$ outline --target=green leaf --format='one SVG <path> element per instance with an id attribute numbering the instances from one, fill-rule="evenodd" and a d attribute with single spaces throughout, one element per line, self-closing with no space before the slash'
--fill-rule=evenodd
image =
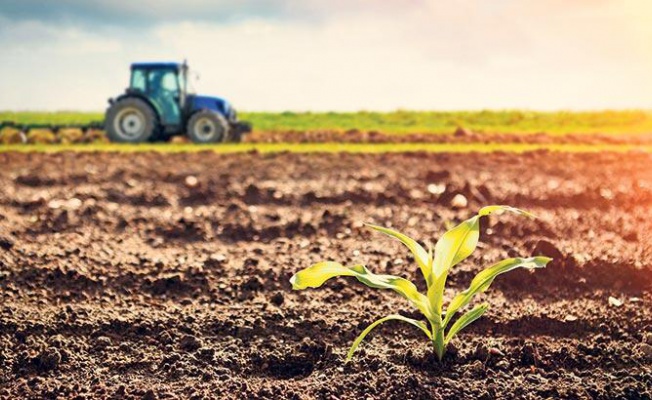
<path id="1" fill-rule="evenodd" d="M 415 285 L 407 279 L 391 275 L 375 275 L 362 265 L 358 265 L 348 268 L 338 263 L 328 261 L 318 263 L 297 273 L 290 279 L 293 289 L 298 290 L 309 288 L 316 288 L 322 285 L 329 279 L 339 276 L 353 276 L 362 283 L 373 288 L 386 289 L 390 289 L 395 291 L 404 297 L 409 301 L 427 317 L 431 319 L 431 315 L 427 297 L 418 291 Z"/>
<path id="2" fill-rule="evenodd" d="M 493 205 L 491 206 L 487 206 L 482 208 L 478 213 L 479 216 L 487 216 L 495 212 L 501 212 L 508 211 L 520 215 L 526 216 L 532 218 L 537 218 L 534 214 L 528 212 L 514 207 L 503 205 Z"/>
<path id="3" fill-rule="evenodd" d="M 464 306 L 468 305 L 475 295 L 488 289 L 494 280 L 496 276 L 513 270 L 519 268 L 535 269 L 536 268 L 543 268 L 552 259 L 547 257 L 533 257 L 529 258 L 512 258 L 501 261 L 483 270 L 474 277 L 469 288 L 455 296 L 449 305 L 443 325 L 446 326 L 455 313 Z"/>
<path id="4" fill-rule="evenodd" d="M 482 208 L 477 215 L 468 219 L 446 232 L 437 243 L 435 249 L 435 257 L 433 265 L 433 274 L 437 277 L 441 276 L 447 272 L 450 268 L 470 256 L 477 246 L 479 235 L 479 221 L 480 217 L 490 215 L 491 213 L 508 211 L 516 214 L 534 217 L 533 215 L 525 211 L 510 206 L 495 205 Z"/>
<path id="5" fill-rule="evenodd" d="M 479 226 L 480 217 L 485 216 L 498 211 L 507 211 L 522 215 L 533 215 L 521 210 L 510 206 L 494 205 L 482 208 L 476 216 L 469 218 L 447 232 L 440 238 L 435 247 L 435 256 L 433 264 L 432 273 L 434 276 L 434 283 L 428 289 L 428 296 L 433 308 L 433 313 L 441 315 L 443 304 L 443 294 L 448 273 L 451 268 L 471 255 L 474 250 L 476 249 L 479 237 Z"/>
<path id="6" fill-rule="evenodd" d="M 429 339 L 432 339 L 431 333 L 430 333 L 426 324 L 420 321 L 412 319 L 399 315 L 389 315 L 374 322 L 367 327 L 354 341 L 350 349 L 347 354 L 346 362 L 350 361 L 354 353 L 360 344 L 364 339 L 374 328 L 383 323 L 390 320 L 396 320 L 406 322 L 420 329 L 427 335 Z"/>
<path id="7" fill-rule="evenodd" d="M 460 331 L 473 322 L 481 317 L 488 308 L 488 303 L 484 303 L 477 306 L 472 309 L 464 314 L 452 325 L 445 338 L 445 345 L 447 345 L 454 336 Z"/>
<path id="8" fill-rule="evenodd" d="M 433 264 L 433 273 L 435 278 L 440 277 L 452 267 L 469 256 L 476 248 L 479 236 L 479 217 L 476 216 L 464 221 L 444 234 L 437 242 L 435 248 L 435 256 Z"/>
<path id="9" fill-rule="evenodd" d="M 370 224 L 365 224 L 369 227 L 396 239 L 400 241 L 411 251 L 425 279 L 428 280 L 431 273 L 431 258 L 424 248 L 415 240 L 397 231 L 387 228 Z"/>

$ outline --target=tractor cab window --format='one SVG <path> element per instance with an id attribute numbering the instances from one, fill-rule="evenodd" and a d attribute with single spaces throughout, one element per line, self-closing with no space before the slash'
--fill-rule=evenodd
<path id="1" fill-rule="evenodd" d="M 148 80 L 148 88 L 147 93 L 152 102 L 159 106 L 165 123 L 178 123 L 180 120 L 180 106 L 181 94 L 176 70 L 167 69 L 155 69 L 149 71 Z"/>
<path id="2" fill-rule="evenodd" d="M 179 93 L 179 87 L 176 72 L 171 70 L 155 70 L 150 72 L 149 77 L 149 92 L 153 94 L 157 94 L 174 95 Z"/>
<path id="3" fill-rule="evenodd" d="M 146 90 L 146 77 L 145 72 L 144 70 L 136 69 L 137 70 L 133 70 L 131 78 L 130 88 L 133 89 L 139 90 L 145 92 Z"/>

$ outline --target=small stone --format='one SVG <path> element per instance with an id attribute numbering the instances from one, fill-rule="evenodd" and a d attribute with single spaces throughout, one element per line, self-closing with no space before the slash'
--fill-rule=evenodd
<path id="1" fill-rule="evenodd" d="M 564 320 L 567 322 L 573 322 L 578 320 L 578 317 L 573 315 L 569 315 L 571 314 L 567 315 L 566 316 Z"/>
<path id="2" fill-rule="evenodd" d="M 49 201 L 47 205 L 48 207 L 49 208 L 54 210 L 57 209 L 61 208 L 63 203 L 62 200 L 56 199 L 52 199 L 54 200 Z"/>
<path id="3" fill-rule="evenodd" d="M 186 177 L 184 182 L 186 186 L 187 187 L 191 189 L 195 188 L 198 186 L 199 182 L 198 178 L 192 175 L 190 175 Z"/>
<path id="4" fill-rule="evenodd" d="M 83 204 L 81 200 L 77 198 L 72 198 L 68 200 L 67 200 L 64 205 L 67 209 L 74 210 L 78 210 L 82 205 Z"/>
<path id="5" fill-rule="evenodd" d="M 432 183 L 427 185 L 427 191 L 432 194 L 435 195 L 440 195 L 444 193 L 446 189 L 446 185 L 444 184 L 438 184 Z"/>
<path id="6" fill-rule="evenodd" d="M 621 307 L 623 304 L 623 302 L 615 297 L 609 296 L 608 301 L 609 305 L 615 307 Z"/>
<path id="7" fill-rule="evenodd" d="M 452 208 L 459 209 L 466 208 L 468 205 L 468 201 L 466 197 L 464 195 L 460 194 L 456 194 L 452 199 L 450 204 Z"/>
<path id="8" fill-rule="evenodd" d="M 417 200 L 423 198 L 423 192 L 417 189 L 411 189 L 409 192 L 410 197 Z"/>
<path id="9" fill-rule="evenodd" d="M 105 336 L 101 336 L 96 339 L 97 348 L 98 347 L 103 348 L 107 347 L 111 345 L 111 339 Z"/>
<path id="10" fill-rule="evenodd" d="M 500 349 L 491 347 L 493 348 L 491 348 L 489 349 L 489 353 L 491 356 L 502 357 L 505 355 Z"/>

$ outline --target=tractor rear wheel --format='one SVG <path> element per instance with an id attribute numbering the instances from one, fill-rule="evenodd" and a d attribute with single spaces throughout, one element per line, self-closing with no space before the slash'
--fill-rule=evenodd
<path id="1" fill-rule="evenodd" d="M 187 136 L 195 143 L 205 144 L 210 143 L 215 143 L 224 141 L 228 133 L 228 124 L 224 117 L 218 113 L 207 110 L 203 110 L 196 113 L 189 119 L 187 127 Z"/>
<path id="2" fill-rule="evenodd" d="M 139 143 L 148 141 L 152 138 L 157 127 L 157 120 L 155 112 L 145 101 L 138 98 L 126 98 L 116 102 L 110 106 L 106 113 L 105 120 L 105 129 L 109 138 L 112 142 L 131 143 Z"/>

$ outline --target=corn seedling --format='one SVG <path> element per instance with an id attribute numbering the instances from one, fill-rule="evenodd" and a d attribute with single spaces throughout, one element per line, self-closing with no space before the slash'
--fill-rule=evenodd
<path id="1" fill-rule="evenodd" d="M 352 276 L 362 283 L 372 288 L 394 290 L 406 299 L 423 314 L 429 323 L 405 317 L 401 315 L 390 315 L 377 320 L 368 326 L 354 341 L 347 355 L 346 361 L 350 360 L 361 342 L 375 327 L 387 321 L 394 320 L 405 322 L 414 326 L 422 331 L 432 343 L 440 361 L 444 355 L 446 347 L 453 337 L 484 314 L 488 307 L 487 303 L 480 304 L 464 313 L 451 324 L 453 317 L 467 306 L 477 294 L 486 291 L 498 275 L 520 268 L 532 269 L 545 267 L 551 259 L 546 257 L 516 258 L 505 259 L 483 270 L 476 275 L 467 289 L 455 295 L 444 312 L 443 308 L 445 285 L 450 269 L 471 255 L 478 243 L 481 217 L 499 211 L 507 211 L 522 215 L 533 217 L 533 215 L 521 210 L 507 206 L 489 206 L 481 209 L 478 214 L 447 231 L 437 242 L 434 249 L 427 251 L 417 241 L 395 230 L 373 225 L 368 226 L 400 241 L 410 250 L 427 284 L 427 294 L 420 293 L 412 282 L 398 276 L 374 274 L 362 265 L 346 267 L 336 262 L 328 261 L 318 263 L 295 274 L 290 281 L 294 290 L 320 287 L 329 279 L 339 276 Z"/>

